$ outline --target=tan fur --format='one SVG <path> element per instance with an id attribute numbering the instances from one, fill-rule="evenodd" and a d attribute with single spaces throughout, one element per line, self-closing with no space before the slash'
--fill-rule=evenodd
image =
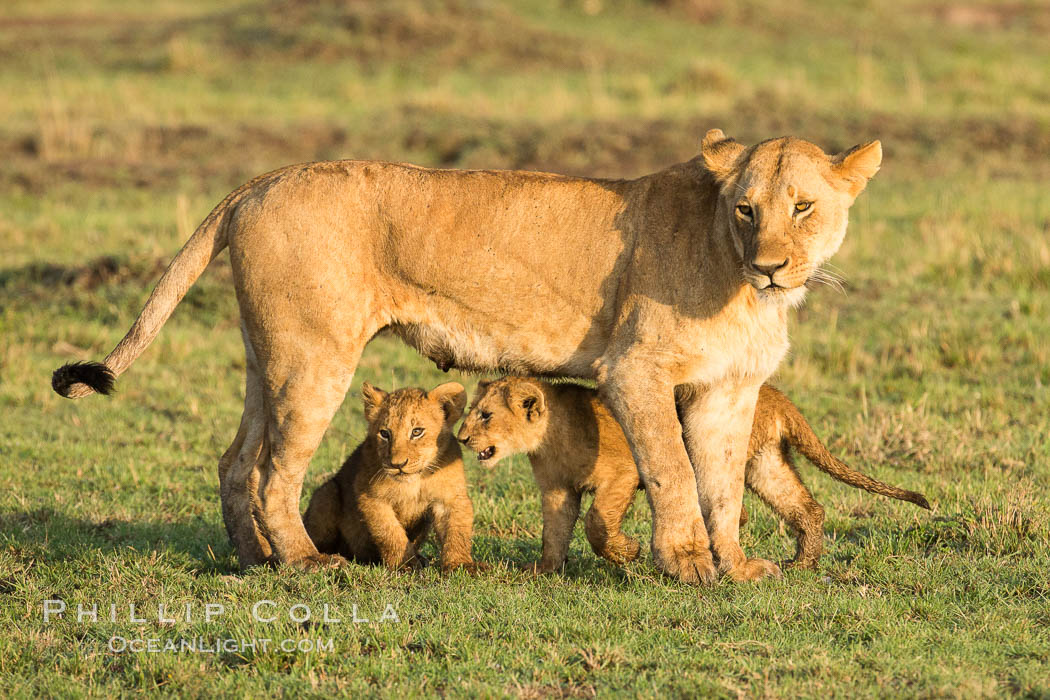
<path id="1" fill-rule="evenodd" d="M 478 454 L 479 461 L 490 466 L 515 453 L 527 453 L 543 499 L 543 552 L 537 571 L 551 572 L 564 564 L 582 493 L 594 492 L 594 503 L 586 518 L 586 534 L 594 552 L 619 565 L 634 559 L 638 552 L 637 542 L 621 533 L 621 523 L 641 482 L 624 434 L 594 390 L 576 384 L 551 384 L 535 379 L 508 377 L 496 381 L 479 383 L 473 403 L 458 432 L 458 438 Z M 756 493 L 795 531 L 798 546 L 792 565 L 813 569 L 822 551 L 824 511 L 798 477 L 789 448 L 794 447 L 834 478 L 859 488 L 929 507 L 922 495 L 885 485 L 852 469 L 829 454 L 796 407 L 779 390 L 764 384 L 759 395 L 749 444 L 745 477 L 747 486 Z M 740 525 L 748 520 L 742 510 Z"/>
<path id="2" fill-rule="evenodd" d="M 770 506 L 795 532 L 798 543 L 793 565 L 804 568 L 814 568 L 823 550 L 823 510 L 802 482 L 795 468 L 791 448 L 802 454 L 814 465 L 840 482 L 877 494 L 913 503 L 925 509 L 931 508 L 927 499 L 921 494 L 885 484 L 853 469 L 830 453 L 797 408 L 783 393 L 771 386 L 763 385 L 756 409 L 750 441 L 746 474 L 746 485 Z"/>
<path id="3" fill-rule="evenodd" d="M 441 547 L 441 566 L 446 569 L 473 565 L 471 553 L 473 511 L 466 485 L 460 448 L 451 434 L 451 425 L 461 417 L 467 399 L 462 385 L 452 382 L 426 392 L 420 389 L 401 389 L 389 394 L 366 384 L 362 387 L 369 433 L 334 476 L 315 490 L 303 519 L 308 534 L 321 553 L 339 555 L 365 563 L 382 563 L 392 568 L 421 566 L 425 563 L 418 551 L 433 526 Z"/>
<path id="4" fill-rule="evenodd" d="M 104 362 L 117 375 L 141 354 L 206 264 L 228 245 L 248 358 L 245 407 L 241 428 L 218 468 L 225 520 L 243 567 L 272 559 L 303 564 L 317 556 L 297 510 L 305 469 L 351 380 L 363 347 L 379 330 L 388 329 L 445 367 L 592 378 L 623 430 L 645 480 L 654 519 L 652 544 L 655 561 L 664 571 L 685 581 L 714 581 L 719 570 L 745 580 L 779 573 L 771 561 L 748 560 L 737 541 L 746 447 L 758 389 L 787 352 L 787 312 L 805 293 L 804 284 L 839 246 L 846 229 L 848 209 L 882 158 L 877 142 L 832 158 L 808 142 L 783 137 L 746 148 L 715 130 L 706 135 L 698 158 L 634 180 L 603 180 L 524 172 L 431 170 L 387 163 L 346 161 L 292 166 L 258 178 L 233 193 L 209 216 L 174 260 L 126 337 Z M 90 376 L 68 368 L 54 384 L 63 396 L 91 393 Z M 678 385 L 692 386 L 691 402 L 683 408 L 684 439 L 673 396 Z M 767 277 L 756 265 L 771 267 L 783 254 L 788 260 Z M 801 198 L 815 203 L 803 214 L 794 213 Z M 752 216 L 738 213 L 744 197 Z"/>

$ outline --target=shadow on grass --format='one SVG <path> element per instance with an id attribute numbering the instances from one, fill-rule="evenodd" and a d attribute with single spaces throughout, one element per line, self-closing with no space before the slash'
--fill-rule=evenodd
<path id="1" fill-rule="evenodd" d="M 25 512 L 0 512 L 0 544 L 10 548 L 21 558 L 52 562 L 85 560 L 97 553 L 136 553 L 140 556 L 158 553 L 170 556 L 175 564 L 189 569 L 195 574 L 226 574 L 239 572 L 224 530 L 220 526 L 200 518 L 180 522 L 134 521 L 113 518 L 97 521 L 74 517 L 50 507 L 44 507 Z"/>
<path id="2" fill-rule="evenodd" d="M 97 562 L 96 555 L 117 553 L 153 561 L 159 553 L 168 559 L 168 564 L 188 571 L 194 575 L 238 575 L 242 573 L 222 525 L 198 517 L 179 522 L 135 521 L 112 518 L 96 521 L 75 517 L 48 506 L 25 512 L 11 511 L 0 513 L 0 545 L 11 550 L 21 560 L 43 562 Z M 474 559 L 494 567 L 491 575 L 508 583 L 532 580 L 566 579 L 579 584 L 601 586 L 624 586 L 639 578 L 659 578 L 659 574 L 644 554 L 626 568 L 615 567 L 597 556 L 587 547 L 573 546 L 567 562 L 560 571 L 552 575 L 536 577 L 522 569 L 539 561 L 540 550 L 539 541 L 532 538 L 505 538 L 477 534 L 474 539 Z M 441 559 L 432 535 L 423 550 L 435 568 Z M 506 575 L 496 574 L 501 569 Z"/>

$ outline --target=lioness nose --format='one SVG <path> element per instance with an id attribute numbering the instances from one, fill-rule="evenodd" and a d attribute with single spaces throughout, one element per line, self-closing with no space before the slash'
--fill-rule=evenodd
<path id="1" fill-rule="evenodd" d="M 769 262 L 766 260 L 761 260 L 757 259 L 752 263 L 752 267 L 763 274 L 767 275 L 772 279 L 774 274 L 779 270 L 787 266 L 790 260 L 786 258 L 778 262 Z"/>
<path id="2" fill-rule="evenodd" d="M 465 445 L 469 444 L 470 440 L 470 436 L 459 436 L 458 438 L 459 442 L 460 442 Z"/>

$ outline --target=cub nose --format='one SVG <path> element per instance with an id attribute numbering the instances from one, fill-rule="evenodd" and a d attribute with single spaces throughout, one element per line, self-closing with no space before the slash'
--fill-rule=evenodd
<path id="1" fill-rule="evenodd" d="M 768 276 L 771 280 L 776 272 L 788 265 L 790 259 L 786 258 L 778 262 L 770 262 L 765 259 L 757 259 L 752 263 L 752 267 L 759 272 Z"/>
<path id="2" fill-rule="evenodd" d="M 468 445 L 470 442 L 471 438 L 468 436 L 462 436 L 462 435 L 457 437 L 458 441 L 464 445 Z"/>
<path id="3" fill-rule="evenodd" d="M 391 466 L 395 469 L 402 471 L 407 464 L 408 460 L 407 459 L 399 463 L 391 462 Z"/>

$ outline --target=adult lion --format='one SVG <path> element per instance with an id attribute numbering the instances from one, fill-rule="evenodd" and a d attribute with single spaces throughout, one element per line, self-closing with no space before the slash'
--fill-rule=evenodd
<path id="1" fill-rule="evenodd" d="M 346 161 L 291 166 L 259 177 L 231 193 L 204 221 L 168 267 L 132 328 L 103 363 L 66 365 L 55 372 L 53 387 L 65 397 L 104 393 L 145 349 L 194 281 L 224 248 L 229 247 L 247 359 L 245 408 L 238 433 L 218 464 L 223 516 L 243 567 L 273 560 L 309 566 L 321 560 L 299 517 L 300 492 L 307 466 L 344 394 L 367 341 L 386 328 L 444 367 L 594 379 L 631 445 L 653 511 L 652 552 L 660 569 L 686 582 L 713 581 L 720 571 L 740 580 L 780 574 L 770 561 L 747 558 L 737 542 L 747 444 L 759 389 L 787 351 L 787 309 L 803 300 L 807 280 L 837 250 L 846 232 L 848 208 L 881 164 L 881 145 L 875 141 L 831 158 L 809 142 L 783 137 L 747 148 L 714 129 L 704 136 L 701 156 L 636 180 L 589 179 L 530 172 L 432 170 L 400 164 Z"/>

